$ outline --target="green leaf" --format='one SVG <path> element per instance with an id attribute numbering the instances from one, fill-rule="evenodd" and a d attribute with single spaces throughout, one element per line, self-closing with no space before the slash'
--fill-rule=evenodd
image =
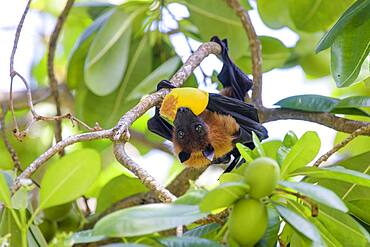
<path id="1" fill-rule="evenodd" d="M 97 199 L 97 203 L 96 212 L 98 213 L 102 212 L 114 203 L 119 201 L 123 199 L 138 193 L 145 192 L 147 191 L 147 189 L 138 178 L 130 177 L 124 174 L 114 178 L 105 185 L 102 189 Z"/>
<path id="2" fill-rule="evenodd" d="M 262 157 L 266 156 L 264 149 L 257 135 L 253 132 L 252 133 L 252 139 L 255 146 L 255 149 L 260 157 Z"/>
<path id="3" fill-rule="evenodd" d="M 10 243 L 9 247 L 10 246 L 22 246 L 21 231 L 21 230 L 17 225 L 9 209 L 8 208 L 4 208 L 1 213 L 0 228 L 0 236 L 4 236 L 8 234 L 11 234 Z M 18 211 L 14 211 L 18 214 L 19 216 Z"/>
<path id="4" fill-rule="evenodd" d="M 217 247 L 221 247 L 224 246 L 220 244 L 215 241 L 207 239 L 197 238 L 199 237 L 188 236 L 185 236 L 181 237 L 169 237 L 160 239 L 160 242 L 167 247 Z"/>
<path id="5" fill-rule="evenodd" d="M 358 0 L 354 2 L 354 3 L 351 7 L 347 9 L 335 24 L 322 38 L 317 46 L 316 51 L 317 52 L 319 52 L 328 48 L 332 45 L 337 36 L 341 33 L 345 26 L 351 21 L 353 17 L 361 13 L 362 12 L 368 12 L 370 6 L 370 2 L 366 0 Z"/>
<path id="6" fill-rule="evenodd" d="M 276 155 L 276 159 L 280 165 L 282 164 L 288 154 L 291 150 L 291 148 L 295 145 L 298 140 L 298 138 L 294 132 L 292 131 L 288 131 L 283 140 L 283 142 L 282 144 L 277 151 Z"/>
<path id="7" fill-rule="evenodd" d="M 149 35 L 145 34 L 140 41 L 133 44 L 132 48 L 134 52 L 130 56 L 130 62 L 127 71 L 121 84 L 119 87 L 116 98 L 113 105 L 112 110 L 111 116 L 107 122 L 114 122 L 116 115 L 120 113 L 120 110 L 125 102 L 130 100 L 129 95 L 138 88 L 140 84 L 143 79 L 152 69 L 152 48 L 149 41 Z"/>
<path id="8" fill-rule="evenodd" d="M 255 155 L 254 155 L 252 150 L 240 143 L 237 143 L 236 146 L 241 155 L 248 163 L 252 162 L 255 157 Z"/>
<path id="9" fill-rule="evenodd" d="M 279 184 L 288 188 L 294 189 L 295 190 L 305 195 L 318 202 L 341 211 L 345 212 L 349 211 L 348 210 L 346 206 L 338 196 L 333 192 L 321 186 L 303 182 L 296 182 L 281 181 Z"/>
<path id="10" fill-rule="evenodd" d="M 283 0 L 258 0 L 257 2 L 258 12 L 262 20 L 266 25 L 267 26 L 273 29 L 279 29 L 285 26 L 289 26 L 292 25 L 292 22 L 289 15 L 289 11 L 288 7 L 289 1 Z"/>
<path id="11" fill-rule="evenodd" d="M 15 209 L 26 209 L 28 205 L 28 196 L 27 189 L 24 187 L 22 187 L 12 196 L 11 201 L 11 207 Z"/>
<path id="12" fill-rule="evenodd" d="M 346 202 L 346 203 L 348 207 L 355 217 L 364 222 L 368 225 L 370 225 L 370 200 L 368 199 L 364 199 L 362 200 L 354 200 Z"/>
<path id="13" fill-rule="evenodd" d="M 227 207 L 231 205 L 236 201 L 245 195 L 249 190 L 249 186 L 244 182 L 230 182 L 228 183 L 224 183 L 218 186 L 212 190 L 208 192 L 201 202 L 200 201 L 199 207 L 202 212 L 209 212 L 213 210 L 222 208 Z"/>
<path id="14" fill-rule="evenodd" d="M 370 107 L 370 97 L 368 96 L 351 96 L 353 97 L 348 97 L 340 100 L 340 101 L 336 106 L 336 108 L 342 108 L 361 107 Z"/>
<path id="15" fill-rule="evenodd" d="M 84 64 L 89 48 L 95 36 L 96 31 L 106 22 L 108 18 L 112 15 L 113 11 L 109 11 L 95 20 L 81 35 L 76 42 L 73 47 L 68 61 L 67 74 L 67 84 L 70 89 L 75 89 L 79 84 L 84 82 L 84 78 L 83 74 Z"/>
<path id="16" fill-rule="evenodd" d="M 131 25 L 134 20 L 144 9 L 140 8 L 129 14 L 125 13 L 122 9 L 117 8 L 105 23 L 96 35 L 89 49 L 85 63 L 84 76 L 87 87 L 95 94 L 101 96 L 107 95 L 113 92 L 119 85 L 125 73 L 128 62 L 131 36 Z"/>
<path id="17" fill-rule="evenodd" d="M 139 99 L 146 94 L 150 92 L 155 91 L 156 86 L 158 82 L 164 79 L 170 78 L 178 67 L 178 66 L 180 62 L 180 57 L 176 56 L 169 59 L 164 63 L 157 68 L 144 79 L 136 85 L 136 87 L 131 91 L 127 97 L 127 100 Z"/>
<path id="18" fill-rule="evenodd" d="M 220 176 L 219 180 L 221 184 L 231 182 L 243 182 L 245 181 L 245 177 L 239 174 L 235 173 L 224 173 Z"/>
<path id="19" fill-rule="evenodd" d="M 69 238 L 71 245 L 83 243 L 87 243 L 96 242 L 105 239 L 105 237 L 104 236 L 100 236 L 94 235 L 94 234 L 93 230 L 84 230 L 86 231 L 76 232 Z"/>
<path id="20" fill-rule="evenodd" d="M 266 230 L 261 240 L 257 243 L 256 247 L 275 247 L 278 239 L 278 235 L 280 227 L 280 220 L 279 215 L 275 209 L 271 207 L 267 207 L 268 211 L 268 225 Z"/>
<path id="21" fill-rule="evenodd" d="M 338 35 L 331 47 L 331 67 L 332 75 L 336 83 L 337 87 L 346 87 L 355 82 L 360 72 L 362 64 L 369 54 L 370 50 L 370 17 L 364 18 L 364 14 L 369 15 L 370 11 L 367 9 L 367 13 L 354 17 Z M 367 70 L 366 74 L 370 76 L 370 69 L 368 66 L 366 69 Z"/>
<path id="22" fill-rule="evenodd" d="M 85 193 L 98 176 L 101 168 L 100 155 L 95 151 L 91 149 L 82 149 L 66 155 L 60 159 L 55 161 L 49 166 L 44 175 L 41 182 L 40 199 L 39 207 L 43 209 L 69 202 L 79 197 Z"/>
<path id="23" fill-rule="evenodd" d="M 295 170 L 291 176 L 302 176 L 300 175 L 307 176 L 317 178 L 324 178 L 336 180 L 360 185 L 370 187 L 370 176 L 366 174 L 353 170 L 347 169 L 343 167 L 339 166 L 333 166 L 329 167 L 320 168 L 314 167 L 305 167 Z"/>
<path id="24" fill-rule="evenodd" d="M 262 68 L 263 72 L 269 71 L 275 68 L 282 67 L 287 61 L 291 54 L 289 49 L 279 40 L 275 38 L 267 36 L 258 36 L 261 42 L 262 50 L 262 57 L 263 63 Z M 252 69 L 251 56 L 249 51 L 247 54 L 239 58 L 235 59 L 235 63 L 244 71 L 247 73 L 252 73 Z"/>
<path id="25" fill-rule="evenodd" d="M 5 176 L 1 171 L 0 174 L 0 202 L 5 203 L 3 204 L 7 207 L 10 207 L 11 205 L 10 196 L 10 192 L 8 184 L 5 178 Z"/>
<path id="26" fill-rule="evenodd" d="M 185 232 L 183 235 L 185 236 L 200 237 L 201 237 L 212 232 L 214 232 L 220 228 L 221 226 L 220 224 L 216 223 L 209 223 L 211 224 L 202 225 L 198 227 L 197 227 Z"/>
<path id="27" fill-rule="evenodd" d="M 321 141 L 316 132 L 308 131 L 300 138 L 287 155 L 283 162 L 281 166 L 281 177 L 283 178 L 293 171 L 297 169 L 305 166 L 315 158 L 318 153 L 320 149 L 320 145 Z"/>
<path id="28" fill-rule="evenodd" d="M 174 203 L 177 204 L 196 205 L 198 205 L 203 199 L 207 192 L 205 189 L 190 189 L 190 190 L 180 197 L 177 198 Z"/>
<path id="29" fill-rule="evenodd" d="M 279 205 L 275 205 L 276 210 L 277 210 L 280 215 L 284 220 L 285 221 L 297 231 L 308 238 L 309 239 L 315 242 L 321 242 L 321 239 L 320 234 L 317 228 L 309 221 L 293 211 L 283 206 Z"/>
<path id="30" fill-rule="evenodd" d="M 353 218 L 347 214 L 337 210 L 320 205 L 320 210 L 317 218 L 332 235 L 344 246 L 356 246 L 363 247 L 367 246 L 370 241 L 370 237 L 368 232 Z"/>
<path id="31" fill-rule="evenodd" d="M 329 112 L 333 110 L 337 104 L 338 104 L 339 100 L 334 98 L 318 95 L 314 95 L 309 94 L 305 95 L 301 95 L 291 96 L 281 100 L 274 104 L 279 106 L 283 108 L 287 108 L 292 109 L 313 112 Z"/>
<path id="32" fill-rule="evenodd" d="M 225 1 L 219 0 L 188 0 L 182 2 L 186 5 L 190 13 L 189 20 L 198 28 L 202 41 L 209 41 L 212 36 L 227 37 L 228 40 L 230 56 L 235 59 L 244 55 L 248 54 L 248 40 L 239 18 L 235 14 L 233 10 L 229 7 Z M 245 44 L 241 46 L 240 44 Z"/>
<path id="33" fill-rule="evenodd" d="M 199 212 L 198 206 L 173 204 L 172 204 L 156 203 L 133 207 L 117 211 L 99 220 L 94 227 L 94 235 L 102 235 L 110 237 L 122 237 L 137 236 L 174 228 L 180 225 L 186 225 L 191 223 L 206 216 L 206 214 Z"/>
<path id="34" fill-rule="evenodd" d="M 278 149 L 282 146 L 282 142 L 278 140 L 273 140 L 271 141 L 265 141 L 262 145 L 266 155 L 266 157 L 269 157 L 275 160 L 277 159 L 277 155 Z"/>
<path id="35" fill-rule="evenodd" d="M 305 111 L 312 112 L 329 112 L 341 114 L 360 115 L 369 116 L 369 114 L 360 109 L 355 107 L 361 107 L 368 106 L 369 101 L 370 97 L 364 96 L 349 97 L 342 99 L 337 99 L 325 96 L 317 95 L 311 95 L 309 94 L 305 95 L 301 95 L 291 96 L 281 100 L 274 104 L 285 108 Z"/>
<path id="36" fill-rule="evenodd" d="M 305 0 L 295 1 L 289 0 L 289 10 L 290 16 L 294 23 L 296 28 L 303 31 L 310 32 L 325 31 L 329 27 L 337 20 L 342 13 L 354 0 Z"/>

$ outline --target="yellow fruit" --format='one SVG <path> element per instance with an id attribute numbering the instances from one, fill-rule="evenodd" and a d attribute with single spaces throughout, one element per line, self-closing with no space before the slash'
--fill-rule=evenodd
<path id="1" fill-rule="evenodd" d="M 268 221 L 267 210 L 264 204 L 257 200 L 253 199 L 240 199 L 234 206 L 230 215 L 228 225 L 229 223 L 229 233 L 231 238 L 237 242 L 242 246 L 252 246 L 258 242 L 261 238 L 266 230 Z"/>
<path id="2" fill-rule="evenodd" d="M 250 187 L 249 195 L 254 198 L 259 199 L 259 198 L 271 195 L 272 192 L 276 186 L 279 180 L 280 174 L 280 168 L 276 161 L 270 158 L 266 157 L 262 157 L 254 160 L 245 168 L 244 173 L 245 178 L 247 183 Z"/>

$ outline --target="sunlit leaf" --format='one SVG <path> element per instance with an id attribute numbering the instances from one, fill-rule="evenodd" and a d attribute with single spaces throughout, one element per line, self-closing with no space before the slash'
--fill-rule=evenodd
<path id="1" fill-rule="evenodd" d="M 207 239 L 200 238 L 192 236 L 185 236 L 181 237 L 169 237 L 161 239 L 159 241 L 167 247 L 180 247 L 178 246 L 185 247 L 220 247 L 224 246 L 220 244 L 215 241 Z"/>
<path id="2" fill-rule="evenodd" d="M 87 191 L 89 187 L 96 179 L 101 169 L 100 156 L 97 152 L 91 149 L 82 149 L 68 154 L 62 158 L 57 160 L 48 167 L 41 182 L 40 199 L 39 207 L 44 209 L 50 207 L 66 203 L 77 198 Z"/>
<path id="3" fill-rule="evenodd" d="M 102 235 L 112 237 L 122 237 L 137 236 L 156 232 L 173 228 L 182 225 L 187 225 L 207 215 L 203 213 L 200 213 L 198 206 L 174 204 L 155 204 L 150 204 L 128 208 L 126 209 L 120 210 L 106 216 L 97 222 L 94 228 L 94 235 Z"/>
<path id="4" fill-rule="evenodd" d="M 4 174 L 0 172 L 0 202 L 4 203 L 8 208 L 11 204 L 10 197 L 10 192 L 8 184 L 6 181 Z"/>

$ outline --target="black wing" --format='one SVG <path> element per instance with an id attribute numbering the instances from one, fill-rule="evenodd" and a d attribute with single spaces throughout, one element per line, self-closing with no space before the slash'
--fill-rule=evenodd
<path id="1" fill-rule="evenodd" d="M 213 112 L 216 112 L 225 115 L 229 115 L 233 117 L 240 126 L 240 131 L 238 135 L 235 140 L 235 142 L 239 142 L 245 144 L 252 143 L 252 131 L 256 133 L 260 140 L 267 139 L 268 135 L 267 131 L 259 121 L 256 108 L 249 104 L 244 102 L 237 99 L 224 96 L 217 94 L 209 93 L 209 102 L 207 106 L 207 109 Z"/>
<path id="2" fill-rule="evenodd" d="M 228 54 L 228 48 L 227 39 L 221 40 L 216 36 L 210 40 L 217 43 L 221 46 L 222 50 L 221 54 L 221 58 L 223 62 L 223 66 L 221 71 L 218 76 L 218 78 L 223 85 L 224 88 L 229 87 L 233 88 L 233 93 L 232 97 L 237 99 L 243 101 L 246 94 L 252 87 L 252 80 L 245 74 L 233 63 Z"/>
<path id="3" fill-rule="evenodd" d="M 149 119 L 147 123 L 148 129 L 154 133 L 155 133 L 168 140 L 172 141 L 173 126 L 160 116 L 159 109 L 160 108 L 156 107 L 155 114 L 151 119 Z"/>

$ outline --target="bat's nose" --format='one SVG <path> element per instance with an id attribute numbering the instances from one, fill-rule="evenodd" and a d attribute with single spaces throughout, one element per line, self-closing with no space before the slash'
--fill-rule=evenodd
<path id="1" fill-rule="evenodd" d="M 189 112 L 191 110 L 189 108 L 185 107 L 180 107 L 179 109 L 178 107 L 178 112 L 185 113 L 185 112 Z"/>

